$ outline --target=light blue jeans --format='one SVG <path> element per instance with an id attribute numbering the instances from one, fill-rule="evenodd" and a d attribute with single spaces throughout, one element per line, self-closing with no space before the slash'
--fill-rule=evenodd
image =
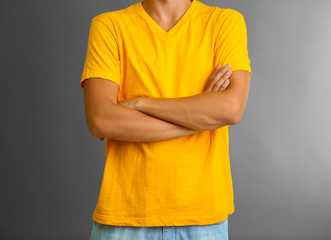
<path id="1" fill-rule="evenodd" d="M 193 225 L 179 226 L 141 227 L 123 226 L 105 225 L 97 223 L 93 221 L 92 232 L 91 230 L 90 240 L 228 240 L 228 219 L 218 223 L 207 225 Z"/>

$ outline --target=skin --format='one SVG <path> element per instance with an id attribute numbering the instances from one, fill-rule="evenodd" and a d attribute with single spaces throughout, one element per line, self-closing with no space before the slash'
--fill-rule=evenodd
<path id="1" fill-rule="evenodd" d="M 160 98 L 151 98 L 141 97 L 118 102 L 118 104 L 144 113 L 185 127 L 197 130 L 210 130 L 227 125 L 238 123 L 243 115 L 249 91 L 250 72 L 242 70 L 237 70 L 233 76 L 233 83 L 231 89 L 225 94 L 204 94 L 209 91 L 204 91 L 203 95 L 198 95 L 190 97 L 170 99 Z M 190 6 L 191 1 L 187 0 L 144 0 L 142 4 L 146 12 L 166 31 L 172 28 Z M 231 80 L 221 81 L 217 82 L 217 76 L 214 83 L 206 83 L 213 86 L 208 90 L 220 89 L 220 86 L 224 84 L 226 89 Z M 228 79 L 232 73 L 228 68 L 229 73 L 225 73 L 226 69 L 222 69 L 218 75 L 227 74 Z"/>
<path id="2" fill-rule="evenodd" d="M 166 31 L 169 31 L 178 21 L 184 14 L 190 6 L 191 4 L 191 0 L 144 0 L 143 2 L 142 0 L 142 5 L 147 13 Z"/>
<path id="3" fill-rule="evenodd" d="M 91 135 L 97 137 L 102 140 L 106 137 L 126 141 L 146 142 L 151 141 L 159 141 L 192 134 L 203 130 L 214 129 L 227 125 L 238 123 L 243 113 L 248 95 L 250 77 L 249 72 L 240 70 L 232 72 L 224 73 L 229 69 L 219 67 L 212 72 L 207 82 L 203 93 L 198 95 L 186 98 L 167 99 L 163 98 L 135 98 L 117 102 L 117 97 L 119 86 L 113 82 L 104 79 L 96 78 L 92 78 L 85 81 L 84 88 L 84 96 L 86 116 L 88 125 Z M 178 21 L 190 6 L 191 1 L 185 0 L 144 0 L 142 4 L 147 13 L 166 31 L 170 30 Z M 205 116 L 205 119 L 199 119 L 198 116 Z"/>
<path id="4" fill-rule="evenodd" d="M 102 142 L 105 138 L 99 136 L 93 132 L 93 118 L 97 117 L 98 114 L 94 112 L 97 111 L 96 104 L 102 108 L 107 100 L 111 106 L 114 107 L 114 105 L 126 107 L 119 109 L 119 112 L 122 112 L 127 115 L 131 116 L 132 112 L 125 112 L 129 109 L 134 110 L 134 105 L 131 104 L 137 99 L 135 98 L 124 101 L 117 102 L 118 85 L 108 80 L 96 78 L 86 79 L 84 86 L 84 90 L 85 109 L 87 120 L 88 125 L 92 136 L 98 137 Z M 220 91 L 224 91 L 229 84 L 229 76 L 231 76 L 232 72 L 229 73 L 229 75 L 224 74 L 226 70 L 225 68 L 221 69 L 221 65 L 218 65 L 211 75 L 206 83 L 206 88 L 205 86 L 204 92 Z M 195 130 L 173 124 L 170 122 L 150 116 L 140 116 L 143 117 L 147 117 L 142 120 L 146 126 L 151 125 L 157 124 L 157 128 L 163 129 L 163 134 L 165 132 L 178 131 L 178 137 L 199 132 L 199 130 Z M 139 120 L 132 114 L 131 121 L 136 122 L 139 124 Z M 101 97 L 99 97 L 103 95 L 111 96 L 106 100 Z M 103 108 L 107 108 L 108 111 L 110 109 L 107 105 Z M 151 117 L 156 123 L 150 121 Z M 112 136 L 105 136 L 110 138 Z M 155 139 L 156 141 L 161 139 Z M 146 138 L 144 141 L 147 142 Z M 174 135 L 171 136 L 175 137 Z"/>
<path id="5" fill-rule="evenodd" d="M 211 130 L 225 126 L 237 124 L 240 120 L 243 114 L 246 103 L 248 92 L 250 74 L 248 71 L 238 70 L 232 73 L 229 87 L 221 93 L 217 91 L 205 91 L 201 94 L 185 97 L 167 98 L 140 97 L 133 99 L 129 99 L 124 101 L 120 101 L 119 104 L 142 112 L 149 115 L 189 128 L 197 130 Z"/>
<path id="6" fill-rule="evenodd" d="M 197 130 L 210 130 L 231 124 L 231 121 L 226 119 L 224 116 L 221 121 L 217 118 L 218 114 L 215 110 L 215 105 L 210 104 L 210 100 L 204 95 L 200 94 L 195 96 L 180 98 L 162 98 L 140 97 L 117 102 L 117 103 L 127 107 L 164 120 L 189 128 Z M 228 64 L 222 69 L 217 69 L 212 73 L 207 82 L 203 94 L 214 92 L 218 92 L 219 90 L 223 90 L 228 86 L 229 78 L 233 72 L 230 69 L 230 64 Z M 230 110 L 225 107 L 232 108 L 232 106 L 228 104 L 222 104 L 221 106 L 225 112 L 229 112 Z M 212 113 L 216 113 L 214 118 Z"/>

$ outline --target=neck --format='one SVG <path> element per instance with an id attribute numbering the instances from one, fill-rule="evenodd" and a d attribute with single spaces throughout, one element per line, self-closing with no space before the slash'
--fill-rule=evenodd
<path id="1" fill-rule="evenodd" d="M 161 24 L 169 24 L 167 23 L 177 22 L 184 14 L 187 11 L 190 6 L 192 2 L 192 0 L 143 0 L 142 5 L 147 13 L 156 21 Z"/>

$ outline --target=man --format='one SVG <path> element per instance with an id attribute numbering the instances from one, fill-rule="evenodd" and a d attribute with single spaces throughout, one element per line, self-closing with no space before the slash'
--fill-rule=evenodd
<path id="1" fill-rule="evenodd" d="M 246 25 L 242 14 L 234 10 L 208 6 L 196 0 L 144 0 L 121 10 L 103 13 L 93 18 L 90 29 L 86 59 L 81 79 L 81 85 L 84 89 L 84 98 L 87 123 L 91 135 L 106 141 L 106 161 L 98 201 L 92 217 L 94 221 L 90 239 L 203 239 L 228 239 L 228 216 L 234 212 L 232 181 L 230 169 L 229 152 L 228 125 L 238 124 L 243 115 L 249 91 L 251 71 L 247 48 Z"/>

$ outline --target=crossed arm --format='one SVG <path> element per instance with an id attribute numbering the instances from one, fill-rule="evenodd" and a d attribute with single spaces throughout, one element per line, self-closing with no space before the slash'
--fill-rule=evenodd
<path id="1" fill-rule="evenodd" d="M 192 129 L 201 131 L 206 130 L 212 130 L 223 126 L 237 124 L 243 116 L 244 110 L 247 100 L 249 89 L 250 74 L 248 71 L 240 70 L 234 72 L 231 77 L 231 83 L 225 91 L 206 91 L 201 94 L 187 97 L 175 98 L 160 98 L 142 97 L 121 101 L 118 103 L 130 108 L 161 119 L 186 127 Z"/>
<path id="2" fill-rule="evenodd" d="M 237 124 L 240 120 L 244 112 L 249 90 L 250 72 L 242 70 L 237 70 L 232 73 L 229 86 L 223 91 L 207 91 L 197 95 L 179 98 L 152 98 L 148 97 L 138 98 L 117 102 L 116 87 L 110 92 L 101 95 L 105 99 L 100 99 L 100 92 L 103 88 L 102 84 L 116 84 L 109 81 L 104 81 L 97 85 L 85 84 L 85 107 L 88 125 L 91 134 L 102 139 L 106 137 L 119 140 L 140 142 L 159 141 L 192 134 L 200 131 L 216 129 L 228 125 Z M 95 106 L 101 106 L 95 101 L 102 101 L 103 103 L 102 108 Z M 100 100 L 92 100 L 96 99 L 97 95 Z M 98 85 L 99 91 L 95 89 Z"/>

